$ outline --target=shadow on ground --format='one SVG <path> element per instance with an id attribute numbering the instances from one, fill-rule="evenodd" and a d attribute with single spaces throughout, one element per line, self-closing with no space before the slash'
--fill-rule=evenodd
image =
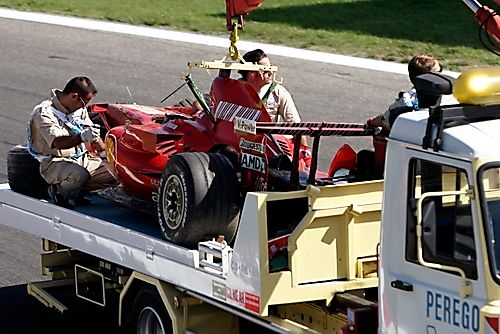
<path id="1" fill-rule="evenodd" d="M 278 2 L 274 2 L 278 7 L 273 8 L 266 3 L 260 8 L 252 12 L 245 20 L 251 21 L 281 23 L 285 25 L 307 29 L 330 31 L 343 31 L 364 34 L 393 39 L 410 39 L 416 42 L 433 43 L 452 46 L 479 47 L 478 36 L 479 27 L 472 17 L 472 13 L 461 1 L 451 0 L 436 1 L 430 0 L 367 0 L 362 1 L 339 3 L 327 3 L 318 1 L 317 3 L 283 7 Z M 488 4 L 488 0 L 480 2 Z"/>
<path id="2" fill-rule="evenodd" d="M 33 297 L 29 296 L 26 291 L 26 285 L 16 285 L 0 288 L 0 333 L 5 334 L 17 334 L 40 333 L 64 334 L 69 333 L 77 334 L 92 333 L 106 333 L 108 334 L 119 333 L 119 327 L 116 325 L 117 321 L 117 314 L 109 307 L 103 308 L 99 306 L 89 303 L 74 296 L 73 291 L 68 291 L 53 293 L 69 308 L 67 312 L 61 315 L 59 312 L 44 306 Z"/>

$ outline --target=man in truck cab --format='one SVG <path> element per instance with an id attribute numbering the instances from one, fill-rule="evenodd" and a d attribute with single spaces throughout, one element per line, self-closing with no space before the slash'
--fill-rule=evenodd
<path id="1" fill-rule="evenodd" d="M 409 78 L 414 87 L 405 92 L 400 92 L 398 97 L 388 108 L 384 113 L 371 118 L 367 122 L 367 126 L 373 128 L 379 127 L 382 128 L 380 135 L 374 137 L 375 152 L 368 150 L 361 150 L 357 155 L 357 170 L 359 175 L 362 175 L 361 179 L 375 179 L 382 178 L 384 169 L 386 138 L 391 128 L 399 115 L 409 112 L 438 105 L 449 105 L 458 103 L 452 95 L 446 95 L 436 94 L 427 91 L 422 84 L 425 80 L 421 80 L 420 76 L 424 76 L 429 74 L 434 78 L 431 80 L 439 79 L 443 80 L 452 85 L 455 79 L 449 76 L 442 74 L 442 68 L 435 57 L 428 55 L 417 55 L 412 58 L 408 65 L 408 70 Z"/>
<path id="2" fill-rule="evenodd" d="M 40 173 L 49 185 L 48 191 L 49 195 L 55 204 L 68 208 L 72 208 L 71 199 L 76 204 L 88 204 L 89 200 L 83 197 L 86 192 L 111 186 L 116 183 L 115 179 L 104 161 L 96 154 L 90 152 L 89 150 L 104 151 L 104 144 L 99 135 L 99 127 L 93 124 L 87 112 L 87 104 L 98 92 L 89 77 L 73 77 L 66 85 L 63 90 L 53 89 L 50 98 L 36 105 L 29 118 L 27 146 L 29 151 L 40 163 Z"/>
<path id="3" fill-rule="evenodd" d="M 380 127 L 389 131 L 396 118 L 400 113 L 419 109 L 421 107 L 429 107 L 427 106 L 420 106 L 415 87 L 413 87 L 410 90 L 399 92 L 398 96 L 385 112 L 369 119 L 366 124 L 370 127 Z M 435 57 L 428 55 L 417 55 L 412 58 L 408 64 L 408 72 L 409 78 L 413 86 L 415 85 L 414 81 L 417 76 L 426 73 L 435 73 L 442 72 L 442 69 L 438 61 Z"/>

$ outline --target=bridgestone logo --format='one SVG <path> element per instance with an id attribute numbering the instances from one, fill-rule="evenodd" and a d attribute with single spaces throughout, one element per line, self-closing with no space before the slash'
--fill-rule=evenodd
<path id="1" fill-rule="evenodd" d="M 261 173 L 265 173 L 266 171 L 266 162 L 264 158 L 257 156 L 245 153 L 242 153 L 241 163 L 241 167 L 244 168 L 254 170 Z"/>
<path id="2" fill-rule="evenodd" d="M 265 149 L 265 146 L 261 143 L 260 143 L 249 141 L 241 137 L 239 145 L 240 147 L 241 148 L 263 153 Z"/>

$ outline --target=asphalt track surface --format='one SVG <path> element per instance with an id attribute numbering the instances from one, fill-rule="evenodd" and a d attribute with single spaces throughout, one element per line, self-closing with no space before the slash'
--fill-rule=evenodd
<path id="1" fill-rule="evenodd" d="M 25 141 L 26 121 L 34 105 L 47 98 L 52 88 L 62 88 L 69 78 L 76 75 L 87 75 L 94 81 L 99 91 L 95 102 L 132 102 L 156 105 L 183 82 L 179 79 L 187 70 L 187 60 L 221 60 L 227 49 L 151 38 L 7 19 L 0 19 L 0 149 L 0 183 L 7 182 L 6 154 L 10 148 Z M 271 56 L 272 63 L 280 67 L 278 76 L 284 78 L 284 84 L 292 94 L 300 114 L 305 121 L 330 121 L 363 123 L 369 116 L 382 112 L 392 100 L 399 90 L 408 88 L 410 83 L 405 75 L 387 73 L 281 56 Z M 44 280 L 40 273 L 38 256 L 41 244 L 40 238 L 0 225 L 0 334 L 15 333 L 82 333 L 95 332 L 117 333 L 116 314 L 65 295 L 70 311 L 65 316 L 46 308 L 26 293 L 26 282 Z M 369 138 L 353 140 L 346 138 L 322 139 L 320 167 L 326 169 L 333 153 L 344 142 L 351 143 L 356 149 L 372 147 Z M 210 76 L 203 70 L 196 70 L 192 75 L 201 88 L 207 90 L 215 72 Z M 164 105 L 173 104 L 189 95 L 188 89 L 183 89 L 168 100 Z M 107 322 L 104 327 L 98 322 Z M 127 88 L 131 93 L 132 99 L 127 92 Z"/>

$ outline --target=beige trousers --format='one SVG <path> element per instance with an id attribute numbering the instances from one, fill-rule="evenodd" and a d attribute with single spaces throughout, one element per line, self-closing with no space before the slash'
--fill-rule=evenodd
<path id="1" fill-rule="evenodd" d="M 41 174 L 49 184 L 57 184 L 59 194 L 65 198 L 70 199 L 76 198 L 82 190 L 92 191 L 107 188 L 117 184 L 117 180 L 107 162 L 95 156 L 86 154 L 81 157 L 76 159 L 60 158 L 54 158 L 49 161 L 42 161 L 40 168 Z"/>

